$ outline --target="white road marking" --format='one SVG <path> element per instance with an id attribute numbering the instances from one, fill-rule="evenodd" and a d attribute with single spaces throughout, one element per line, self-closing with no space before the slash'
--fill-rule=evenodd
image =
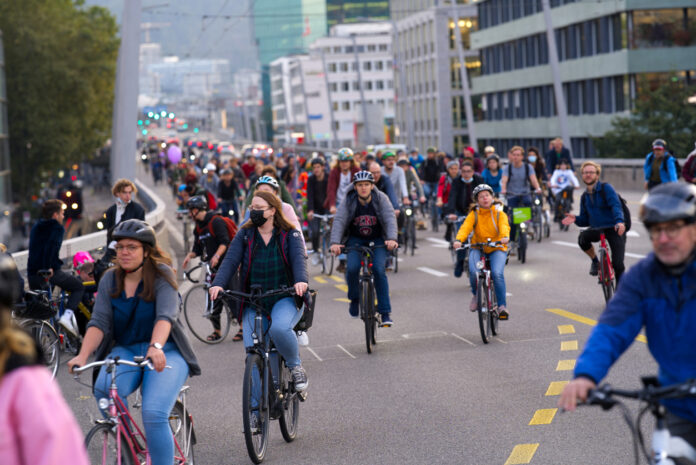
<path id="1" fill-rule="evenodd" d="M 448 276 L 448 274 L 426 267 L 418 267 L 417 270 L 430 274 L 437 277 L 444 277 Z"/>
<path id="2" fill-rule="evenodd" d="M 509 297 L 513 295 L 512 293 L 506 292 L 506 296 Z"/>
<path id="3" fill-rule="evenodd" d="M 447 244 L 430 244 L 431 247 L 444 249 L 448 249 L 449 247 L 449 245 Z"/>
<path id="4" fill-rule="evenodd" d="M 446 336 L 448 332 L 442 331 L 429 331 L 431 332 L 426 332 L 410 333 L 402 334 L 401 337 L 407 339 L 416 339 L 436 337 Z"/>
<path id="5" fill-rule="evenodd" d="M 306 346 L 307 350 L 311 352 L 315 357 L 318 361 L 323 362 L 323 358 L 322 360 L 315 351 L 310 348 L 312 347 Z"/>
<path id="6" fill-rule="evenodd" d="M 579 244 L 567 242 L 561 241 L 552 241 L 553 244 L 564 246 L 577 248 Z M 646 257 L 646 255 L 638 254 L 627 252 L 625 252 L 625 256 L 628 257 L 633 258 L 642 259 Z"/>
<path id="7" fill-rule="evenodd" d="M 427 237 L 426 240 L 438 244 L 443 244 L 449 246 L 449 242 L 443 239 L 432 237 Z"/>
<path id="8" fill-rule="evenodd" d="M 646 255 L 637 254 L 633 253 L 625 252 L 625 256 L 640 259 L 642 259 L 646 257 Z"/>
<path id="9" fill-rule="evenodd" d="M 451 333 L 451 335 L 471 345 L 472 346 L 476 347 L 476 344 L 454 333 Z"/>
<path id="10" fill-rule="evenodd" d="M 640 234 L 636 232 L 631 230 L 632 231 L 629 231 L 625 234 L 629 237 L 640 237 Z"/>
<path id="11" fill-rule="evenodd" d="M 355 359 L 357 358 L 353 355 L 342 346 L 343 345 L 337 344 L 338 349 L 339 348 L 351 357 L 351 358 Z"/>

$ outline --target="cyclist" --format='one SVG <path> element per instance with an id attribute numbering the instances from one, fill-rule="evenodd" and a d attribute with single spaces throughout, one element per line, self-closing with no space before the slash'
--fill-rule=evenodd
<path id="1" fill-rule="evenodd" d="M 678 178 L 677 165 L 676 159 L 672 155 L 667 152 L 666 143 L 663 139 L 655 139 L 652 144 L 652 151 L 646 157 L 644 165 L 645 189 L 650 189 L 662 183 L 673 182 L 677 182 Z"/>
<path id="2" fill-rule="evenodd" d="M 553 173 L 549 182 L 549 184 L 554 199 L 558 199 L 558 197 L 563 191 L 567 191 L 572 206 L 573 200 L 573 190 L 579 188 L 579 183 L 574 173 L 570 168 L 570 163 L 564 159 L 560 161 L 557 169 Z M 557 221 L 561 220 L 557 205 L 554 209 L 556 216 L 554 220 Z"/>
<path id="3" fill-rule="evenodd" d="M 503 168 L 503 172 L 501 182 L 501 195 L 507 195 L 508 213 L 511 214 L 513 208 L 520 207 L 531 207 L 532 201 L 530 185 L 536 193 L 542 193 L 536 176 L 534 168 L 531 164 L 523 162 L 524 150 L 521 146 L 513 146 L 508 152 L 509 164 Z M 516 236 L 517 225 L 513 222 L 510 226 L 511 228 L 510 237 L 514 240 Z"/>
<path id="4" fill-rule="evenodd" d="M 494 199 L 494 192 L 491 186 L 485 184 L 481 184 L 473 190 L 473 198 L 475 202 L 457 234 L 454 245 L 455 249 L 459 249 L 473 231 L 472 243 L 480 243 L 485 242 L 489 239 L 493 242 L 501 241 L 504 245 L 496 247 L 485 247 L 483 252 L 489 257 L 498 307 L 500 320 L 507 320 L 509 316 L 506 307 L 506 289 L 504 275 L 504 269 L 507 259 L 507 249 L 506 245 L 509 241 L 510 228 L 507 216 L 504 212 L 502 204 Z M 469 276 L 473 297 L 469 307 L 471 311 L 477 311 L 477 273 L 476 264 L 480 261 L 482 252 L 478 249 L 471 249 L 469 253 Z"/>
<path id="5" fill-rule="evenodd" d="M 461 170 L 461 176 L 453 180 L 448 202 L 444 210 L 450 221 L 453 221 L 459 216 L 467 215 L 471 206 L 474 202 L 473 191 L 478 185 L 483 184 L 483 180 L 480 175 L 475 173 L 473 162 L 466 160 L 462 163 Z M 457 258 L 454 269 L 454 277 L 461 277 L 464 267 L 465 251 L 460 249 L 457 254 Z M 455 231 L 459 230 L 461 223 L 459 223 L 454 226 Z"/>
<path id="6" fill-rule="evenodd" d="M 696 332 L 696 256 L 696 186 L 680 183 L 668 183 L 654 188 L 641 200 L 640 217 L 649 232 L 653 252 L 632 267 L 627 273 L 613 298 L 608 303 L 576 364 L 573 380 L 565 386 L 558 403 L 559 407 L 570 411 L 575 410 L 577 400 L 585 401 L 589 391 L 604 378 L 612 365 L 629 346 L 644 326 L 650 351 L 659 366 L 658 376 L 661 384 L 667 386 L 696 378 L 696 361 L 693 350 L 693 336 Z M 681 437 L 696 448 L 696 398 L 663 400 L 667 412 L 666 423 L 671 435 Z"/>
<path id="7" fill-rule="evenodd" d="M 240 218 L 239 206 L 238 201 L 244 200 L 243 193 L 234 177 L 233 171 L 229 168 L 226 168 L 221 171 L 221 178 L 218 184 L 217 189 L 218 204 L 219 204 L 223 216 L 228 217 L 230 216 L 230 209 L 233 213 L 232 216 L 235 222 L 238 223 Z"/>
<path id="8" fill-rule="evenodd" d="M 405 158 L 400 158 L 397 163 L 398 167 L 402 168 L 405 174 L 407 191 L 413 204 L 419 203 L 424 204 L 426 200 L 423 187 L 416 171 L 409 163 L 409 160 Z M 425 229 L 425 226 L 422 220 L 417 221 L 417 227 L 420 229 Z"/>
<path id="9" fill-rule="evenodd" d="M 95 359 L 112 358 L 132 359 L 137 356 L 144 356 L 152 361 L 155 370 L 121 370 L 116 380 L 120 397 L 124 400 L 142 384 L 142 418 L 153 465 L 171 465 L 174 457 L 174 446 L 169 417 L 180 390 L 188 376 L 200 375 L 200 368 L 182 324 L 178 319 L 179 301 L 175 274 L 171 266 L 171 260 L 158 245 L 153 228 L 143 221 L 133 219 L 120 223 L 113 232 L 118 260 L 115 267 L 106 272 L 100 283 L 92 315 L 79 354 L 68 362 L 68 367 L 83 366 L 94 351 L 99 349 Z M 108 397 L 108 374 L 102 368 L 94 385 L 95 399 Z"/>
<path id="10" fill-rule="evenodd" d="M 535 174 L 539 185 L 543 186 L 544 182 L 548 179 L 547 174 L 546 165 L 544 159 L 539 155 L 539 151 L 536 147 L 532 146 L 527 148 L 527 160 L 534 168 Z"/>
<path id="11" fill-rule="evenodd" d="M 500 159 L 498 155 L 493 152 L 486 157 L 486 167 L 481 175 L 485 184 L 490 185 L 494 192 L 494 196 L 496 196 L 500 193 L 501 189 L 502 170 L 500 168 Z"/>
<path id="12" fill-rule="evenodd" d="M 414 167 L 414 169 L 419 170 L 424 161 L 425 161 L 423 157 L 416 148 L 412 149 L 408 158 L 410 165 Z M 427 150 L 435 150 L 430 148 Z M 398 151 L 402 153 L 404 151 Z M 401 155 L 398 152 L 397 155 Z M 404 155 L 405 157 L 405 152 Z"/>
<path id="13" fill-rule="evenodd" d="M 459 177 L 460 169 L 458 161 L 451 161 L 447 163 L 447 171 L 441 177 L 438 184 L 438 190 L 436 204 L 438 207 L 444 210 L 444 206 L 448 204 L 452 183 Z M 453 227 L 452 223 L 447 223 L 447 226 L 445 236 L 445 240 L 449 241 L 453 232 Z"/>
<path id="14" fill-rule="evenodd" d="M 271 182 L 267 179 L 270 178 L 276 183 L 271 183 L 277 192 L 277 194 L 283 203 L 289 205 L 294 209 L 294 201 L 286 186 L 285 182 L 279 179 L 276 168 L 271 165 L 267 165 L 261 171 L 261 175 L 253 182 L 245 201 L 245 209 L 249 207 L 255 191 L 261 184 L 267 184 Z"/>
<path id="15" fill-rule="evenodd" d="M 27 276 L 30 289 L 44 289 L 46 285 L 43 277 L 38 275 L 39 270 L 51 270 L 52 274 L 49 280 L 50 286 L 57 286 L 70 293 L 65 310 L 58 323 L 74 336 L 79 337 L 79 331 L 74 311 L 83 297 L 85 290 L 80 279 L 61 270 L 63 263 L 59 255 L 65 231 L 62 224 L 66 207 L 64 203 L 56 198 L 45 201 L 42 207 L 41 219 L 32 227 L 30 234 L 29 249 L 27 265 Z"/>
<path id="16" fill-rule="evenodd" d="M 611 249 L 611 260 L 616 277 L 617 287 L 625 268 L 624 264 L 625 242 L 625 227 L 623 209 L 618 195 L 612 186 L 608 183 L 599 182 L 599 176 L 601 172 L 601 165 L 587 160 L 581 166 L 582 181 L 587 185 L 586 194 L 582 195 L 580 203 L 580 215 L 576 216 L 570 213 L 562 220 L 562 224 L 567 225 L 574 223 L 582 228 L 588 226 L 592 227 L 581 232 L 578 238 L 578 243 L 580 247 L 592 260 L 590 275 L 597 277 L 600 265 L 592 243 L 600 241 L 600 233 L 604 233 Z"/>
<path id="17" fill-rule="evenodd" d="M 217 168 L 214 163 L 207 163 L 203 172 L 204 174 L 200 176 L 198 180 L 198 184 L 205 189 L 210 192 L 217 192 L 220 180 L 216 173 Z"/>
<path id="18" fill-rule="evenodd" d="M 10 315 L 11 306 L 21 297 L 20 277 L 12 257 L 2 254 L 0 259 L 0 463 L 6 465 L 65 464 L 88 465 L 89 461 L 84 446 L 82 433 L 69 407 L 62 396 L 58 385 L 41 363 L 36 343 L 25 333 L 13 327 Z"/>
<path id="19" fill-rule="evenodd" d="M 550 178 L 560 161 L 560 160 L 564 159 L 568 161 L 572 170 L 574 170 L 573 161 L 569 149 L 564 146 L 562 139 L 557 137 L 550 142 L 548 150 L 545 155 L 545 161 L 547 173 L 545 177 Z"/>
<path id="20" fill-rule="evenodd" d="M 335 214 L 337 208 L 343 200 L 351 185 L 352 178 L 356 172 L 360 171 L 359 165 L 355 162 L 353 152 L 350 148 L 345 147 L 338 150 L 338 164 L 332 168 L 329 174 L 327 189 L 327 195 L 324 204 L 325 209 L 328 209 L 331 214 Z"/>
<path id="21" fill-rule="evenodd" d="M 397 238 L 397 227 L 393 208 L 387 196 L 375 188 L 373 175 L 366 171 L 360 171 L 353 178 L 353 190 L 349 191 L 344 202 L 336 213 L 331 233 L 331 250 L 335 255 L 339 254 L 344 246 L 366 246 L 372 243 L 380 247 L 375 248 L 372 268 L 378 303 L 377 308 L 381 315 L 382 326 L 388 327 L 392 325 L 389 289 L 385 267 L 388 250 L 392 250 L 398 247 Z M 346 279 L 348 286 L 348 297 L 350 301 L 349 312 L 352 317 L 357 318 L 359 310 L 359 278 L 361 254 L 356 250 L 348 251 L 348 261 L 346 273 Z"/>
<path id="22" fill-rule="evenodd" d="M 446 169 L 442 160 L 442 159 L 437 156 L 437 150 L 433 147 L 428 147 L 426 158 L 421 165 L 420 170 L 420 178 L 423 185 L 425 197 L 430 201 L 433 201 L 437 194 L 438 183 L 442 174 Z"/>
<path id="23" fill-rule="evenodd" d="M 309 223 L 313 252 L 317 254 L 320 248 L 319 237 L 320 220 L 314 217 L 315 213 L 324 215 L 328 212 L 324 207 L 324 203 L 327 195 L 328 179 L 326 172 L 324 159 L 320 157 L 316 157 L 311 160 L 312 173 L 307 180 L 307 219 Z M 318 255 L 315 255 L 315 259 L 318 259 Z"/>
<path id="24" fill-rule="evenodd" d="M 111 239 L 111 234 L 115 226 L 121 222 L 130 219 L 136 219 L 145 220 L 145 210 L 139 203 L 133 200 L 133 196 L 137 194 L 137 188 L 133 182 L 127 179 L 119 179 L 114 184 L 112 188 L 112 193 L 116 200 L 114 205 L 110 206 L 104 214 L 104 226 L 107 232 L 107 249 L 104 258 L 110 260 L 115 256 L 115 252 L 113 248 L 116 242 Z"/>
<path id="25" fill-rule="evenodd" d="M 279 197 L 271 193 L 259 190 L 254 195 L 250 209 L 250 221 L 244 224 L 232 242 L 215 278 L 209 293 L 212 299 L 216 299 L 223 288 L 229 288 L 234 275 L 241 267 L 242 287 L 247 293 L 252 285 L 262 285 L 262 292 L 293 285 L 298 296 L 302 296 L 308 290 L 308 274 L 304 244 L 301 239 L 302 235 L 284 215 Z M 271 314 L 271 324 L 268 333 L 291 370 L 296 391 L 305 391 L 308 385 L 306 372 L 302 366 L 299 351 L 298 339 L 293 329 L 302 316 L 294 298 L 278 296 L 262 300 L 263 306 Z M 245 347 L 253 347 L 252 334 L 255 312 L 247 306 L 239 317 L 244 329 L 243 335 Z"/>
<path id="26" fill-rule="evenodd" d="M 394 191 L 394 188 L 389 177 L 382 175 L 382 171 L 380 165 L 377 163 L 373 163 L 368 171 L 372 173 L 374 182 L 376 188 L 387 195 L 394 209 L 396 217 L 398 217 L 400 213 L 400 208 L 397 196 Z"/>

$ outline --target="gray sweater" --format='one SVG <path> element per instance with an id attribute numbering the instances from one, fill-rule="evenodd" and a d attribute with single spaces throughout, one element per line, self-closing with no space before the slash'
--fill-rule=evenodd
<path id="1" fill-rule="evenodd" d="M 348 192 L 345 199 L 339 206 L 334 218 L 333 225 L 331 229 L 331 245 L 345 242 L 350 223 L 354 218 L 358 202 L 358 195 L 352 187 Z M 395 213 L 391 203 L 387 195 L 383 193 L 376 188 L 373 188 L 371 195 L 378 219 L 382 227 L 384 240 L 397 240 L 397 225 Z"/>
<path id="2" fill-rule="evenodd" d="M 160 277 L 155 280 L 155 307 L 156 321 L 165 320 L 172 324 L 170 336 L 179 351 L 189 366 L 189 376 L 200 375 L 201 370 L 183 325 L 179 317 L 181 300 L 178 291 L 171 286 L 164 278 Z M 113 330 L 113 311 L 111 303 L 111 295 L 114 291 L 116 286 L 115 272 L 113 269 L 105 272 L 99 283 L 98 291 L 91 318 L 86 328 L 95 327 L 104 332 L 104 338 L 96 352 L 97 359 L 103 359 L 112 349 L 114 337 Z M 161 269 L 166 269 L 166 273 L 171 273 L 171 278 L 175 279 L 172 269 L 162 264 Z"/>

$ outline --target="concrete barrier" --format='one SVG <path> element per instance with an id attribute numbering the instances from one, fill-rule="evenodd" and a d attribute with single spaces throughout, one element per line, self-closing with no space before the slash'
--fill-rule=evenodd
<path id="1" fill-rule="evenodd" d="M 619 191 L 628 190 L 644 190 L 644 175 L 643 170 L 644 158 L 629 159 L 611 158 L 597 158 L 588 160 L 600 164 L 602 168 L 600 179 L 603 182 L 607 182 Z M 579 159 L 574 161 L 576 165 L 576 174 L 582 186 L 582 180 L 580 174 L 580 165 L 589 159 Z"/>

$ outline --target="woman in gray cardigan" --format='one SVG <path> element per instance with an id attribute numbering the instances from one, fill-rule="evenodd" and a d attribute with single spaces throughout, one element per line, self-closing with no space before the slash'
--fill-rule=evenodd
<path id="1" fill-rule="evenodd" d="M 153 465 L 171 465 L 174 457 L 174 445 L 168 418 L 180 390 L 189 375 L 200 375 L 200 368 L 181 324 L 177 319 L 179 308 L 179 298 L 174 273 L 170 266 L 172 261 L 157 245 L 154 230 L 144 221 L 132 219 L 120 223 L 113 232 L 112 238 L 116 241 L 117 265 L 101 279 L 92 316 L 79 354 L 67 363 L 70 369 L 84 365 L 92 352 L 99 348 L 97 357 L 108 353 L 108 358 L 119 358 L 131 360 L 136 356 L 144 356 L 152 361 L 155 370 L 121 370 L 116 379 L 119 396 L 124 400 L 142 384 L 142 418 Z M 95 398 L 108 397 L 109 378 L 102 368 L 94 386 Z M 165 364 L 172 367 L 165 370 Z"/>

